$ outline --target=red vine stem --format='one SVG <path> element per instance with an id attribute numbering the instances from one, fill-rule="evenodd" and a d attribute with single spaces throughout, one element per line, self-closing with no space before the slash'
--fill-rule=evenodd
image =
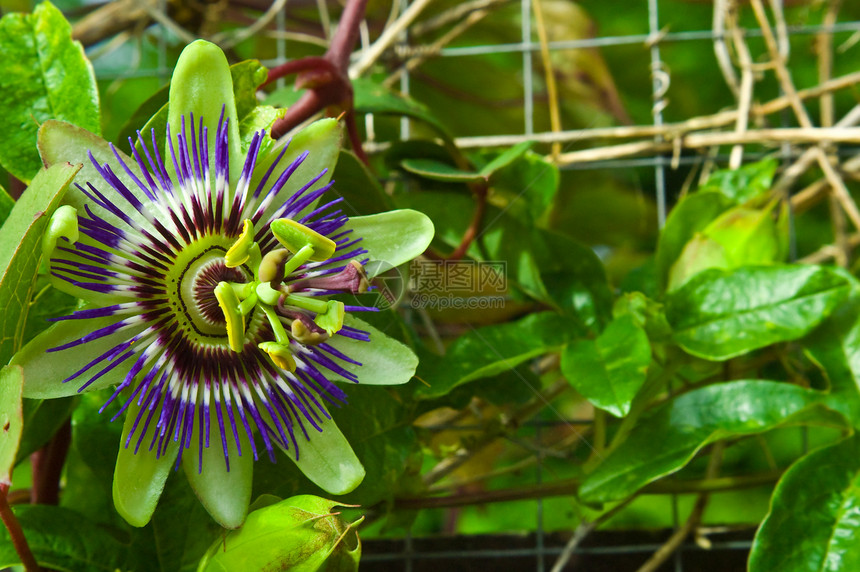
<path id="1" fill-rule="evenodd" d="M 21 527 L 7 500 L 9 488 L 9 484 L 4 483 L 0 485 L 0 517 L 9 533 L 14 547 L 21 560 L 21 562 L 27 572 L 40 572 L 41 570 L 34 557 L 27 542 Z"/>
<path id="2" fill-rule="evenodd" d="M 31 465 L 33 485 L 31 500 L 31 504 L 41 504 L 56 505 L 59 501 L 60 481 L 63 468 L 71 441 L 71 421 L 67 419 L 50 441 L 43 447 L 31 455 Z"/>

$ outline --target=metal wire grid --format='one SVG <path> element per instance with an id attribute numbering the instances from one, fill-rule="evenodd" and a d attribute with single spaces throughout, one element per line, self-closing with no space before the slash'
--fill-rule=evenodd
<path id="1" fill-rule="evenodd" d="M 670 43 L 701 41 L 711 42 L 720 37 L 711 30 L 667 32 L 660 27 L 660 0 L 647 0 L 648 14 L 648 34 L 635 34 L 549 42 L 550 51 L 575 49 L 641 45 L 649 52 L 650 64 L 653 126 L 661 126 L 664 121 L 665 95 L 668 88 L 668 76 L 661 59 L 661 46 Z M 402 552 L 372 554 L 365 552 L 362 563 L 401 563 L 405 572 L 412 572 L 415 562 L 457 558 L 473 560 L 477 568 L 482 560 L 501 557 L 533 557 L 537 572 L 544 572 L 564 550 L 559 546 L 547 546 L 542 499 L 536 500 L 534 547 L 502 550 L 450 550 L 429 552 L 416 549 L 413 537 L 408 533 L 404 536 Z M 516 43 L 444 48 L 437 53 L 439 58 L 474 57 L 503 53 L 522 53 L 523 108 L 524 120 L 522 135 L 534 135 L 535 95 L 533 56 L 541 47 L 533 38 L 532 0 L 520 0 L 521 41 Z M 668 208 L 666 169 L 671 163 L 664 154 L 652 157 L 618 159 L 566 167 L 570 169 L 633 169 L 652 166 L 657 208 L 657 223 L 661 228 L 665 221 Z M 154 76 L 167 81 L 172 71 L 167 65 L 167 46 L 171 40 L 169 31 L 157 23 L 153 33 L 157 37 L 158 65 L 155 69 L 106 70 L 100 71 L 99 60 L 94 62 L 98 77 L 108 79 Z M 660 548 L 660 544 L 633 544 L 607 547 L 577 547 L 574 554 L 617 554 L 626 553 L 649 554 Z M 841 22 L 829 27 L 811 25 L 787 28 L 789 35 L 806 35 L 829 31 L 840 34 L 860 32 L 860 22 Z M 283 63 L 288 57 L 286 40 L 282 32 L 276 39 L 276 59 L 261 62 L 269 68 Z M 688 541 L 674 554 L 674 572 L 684 572 L 683 554 L 704 549 Z M 747 551 L 750 547 L 750 541 L 713 542 L 712 549 Z M 405 68 L 398 87 L 403 94 L 410 94 L 410 73 Z M 677 529 L 680 525 L 677 496 L 671 495 L 673 526 Z M 544 469 L 540 453 L 536 453 L 535 482 L 541 483 Z M 280 10 L 275 19 L 276 31 L 286 32 L 285 12 Z M 548 422 L 539 420 L 528 425 L 534 432 L 534 439 L 539 443 L 541 427 Z M 410 122 L 405 117 L 401 123 L 401 139 L 410 138 Z M 676 163 L 683 165 L 695 163 L 699 158 L 682 156 Z M 784 146 L 782 153 L 786 162 L 792 158 L 791 146 Z M 761 36 L 761 30 L 752 29 L 744 31 L 749 37 Z M 555 420 L 548 423 L 583 423 L 583 420 Z M 400 0 L 402 13 L 409 6 L 409 0 Z M 401 44 L 409 44 L 407 32 L 401 35 Z M 166 0 L 160 0 L 160 9 L 166 9 Z M 747 158 L 756 159 L 755 153 Z M 453 430 L 464 428 L 453 426 Z"/>

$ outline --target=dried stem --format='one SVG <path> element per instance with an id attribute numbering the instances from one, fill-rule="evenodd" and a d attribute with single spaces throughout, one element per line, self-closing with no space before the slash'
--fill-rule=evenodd
<path id="1" fill-rule="evenodd" d="M 581 482 L 577 479 L 564 479 L 548 483 L 488 491 L 475 491 L 446 496 L 416 497 L 395 499 L 394 508 L 400 510 L 408 510 L 450 508 L 531 499 L 575 495 Z M 653 494 L 660 495 L 671 494 L 710 493 L 731 490 L 739 490 L 773 484 L 781 477 L 781 471 L 769 471 L 751 475 L 724 477 L 715 477 L 693 480 L 676 480 L 666 479 L 654 482 L 643 488 L 639 494 Z"/>
<path id="2" fill-rule="evenodd" d="M 4 483 L 0 485 L 0 516 L 9 534 L 16 552 L 21 560 L 26 572 L 40 572 L 41 569 L 37 563 L 31 551 L 19 522 L 18 521 L 8 502 L 9 485 Z"/>
<path id="3" fill-rule="evenodd" d="M 360 76 L 368 70 L 394 42 L 397 38 L 417 17 L 433 0 L 415 0 L 390 27 L 389 25 L 375 43 L 361 53 L 359 60 L 350 68 L 349 73 L 350 77 L 356 77 Z"/>
<path id="4" fill-rule="evenodd" d="M 536 29 L 540 45 L 541 58 L 544 69 L 549 108 L 551 129 L 552 133 L 558 133 L 562 130 L 555 74 L 553 69 L 541 0 L 532 0 L 532 6 L 535 16 Z M 557 162 L 561 152 L 561 145 L 558 141 L 552 144 L 552 161 Z"/>
<path id="5" fill-rule="evenodd" d="M 741 70 L 741 82 L 738 92 L 738 117 L 734 133 L 742 134 L 747 130 L 750 110 L 753 98 L 754 76 L 752 68 L 753 64 L 749 50 L 742 32 L 738 24 L 736 14 L 734 10 L 729 19 L 733 44 L 737 53 Z M 736 143 L 731 152 L 729 164 L 729 169 L 736 169 L 741 166 L 743 155 L 743 145 Z"/>

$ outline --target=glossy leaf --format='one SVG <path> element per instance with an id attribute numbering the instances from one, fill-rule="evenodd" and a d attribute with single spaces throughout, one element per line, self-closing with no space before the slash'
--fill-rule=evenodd
<path id="1" fill-rule="evenodd" d="M 578 340 L 570 343 L 561 353 L 561 370 L 573 387 L 593 404 L 620 418 L 629 412 L 632 401 L 645 381 L 648 366 L 651 360 L 651 348 L 645 331 L 635 324 L 632 316 L 626 315 L 611 322 L 595 340 Z"/>
<path id="2" fill-rule="evenodd" d="M 0 161 L 7 170 L 27 183 L 36 175 L 42 165 L 35 147 L 36 135 L 39 125 L 49 119 L 64 120 L 96 133 L 100 132 L 100 123 L 98 93 L 92 67 L 86 58 L 80 44 L 72 40 L 70 26 L 61 13 L 49 2 L 43 2 L 30 14 L 9 13 L 0 22 L 0 104 L 4 111 L 0 116 L 0 129 L 4 134 L 4 142 L 0 149 Z"/>
<path id="3" fill-rule="evenodd" d="M 125 569 L 125 554 L 126 546 L 116 539 L 112 533 L 75 511 L 56 506 L 42 505 L 18 505 L 14 510 L 32 552 L 39 565 L 43 567 L 66 572 L 112 572 Z M 7 530 L 0 526 L 0 568 L 21 564 Z"/>
<path id="4" fill-rule="evenodd" d="M 675 333 L 674 340 L 688 353 L 705 359 L 724 360 L 774 343 L 800 338 L 813 329 L 846 297 L 853 287 L 853 281 L 849 274 L 827 267 L 784 265 L 785 266 L 743 267 L 732 271 L 708 270 L 699 274 L 667 297 L 666 308 L 667 318 Z"/>
<path id="5" fill-rule="evenodd" d="M 511 162 L 499 168 L 494 172 L 492 193 L 488 199 L 492 204 L 509 212 L 526 224 L 545 226 L 548 215 L 559 188 L 561 176 L 558 167 L 542 155 L 528 150 Z M 512 148 L 496 158 L 491 163 L 503 158 L 507 153 L 517 148 Z"/>
<path id="6" fill-rule="evenodd" d="M 480 169 L 479 174 L 488 178 L 501 169 L 507 167 L 519 159 L 533 146 L 533 142 L 529 141 L 524 141 L 513 146 L 507 149 L 498 155 Z"/>
<path id="7" fill-rule="evenodd" d="M 585 502 L 607 502 L 626 498 L 647 484 L 678 470 L 688 463 L 701 448 L 716 440 L 756 434 L 787 424 L 819 424 L 842 427 L 845 423 L 844 417 L 824 406 L 824 396 L 818 392 L 782 382 L 759 380 L 743 380 L 712 385 L 685 393 L 643 415 L 626 440 L 608 454 L 579 487 L 579 496 Z"/>
<path id="8" fill-rule="evenodd" d="M 750 555 L 749 568 L 750 572 L 761 572 L 773 570 L 823 572 L 834 572 L 860 569 L 860 520 L 856 517 L 860 511 L 860 438 L 856 435 L 840 442 L 812 452 L 799 460 L 784 473 L 773 494 L 770 511 L 757 532 Z"/>
<path id="9" fill-rule="evenodd" d="M 22 369 L 15 365 L 9 365 L 0 369 L 0 437 L 0 484 L 10 485 L 12 469 L 15 463 L 23 429 L 22 395 L 24 378 Z"/>
<path id="10" fill-rule="evenodd" d="M 5 224 L 0 229 L 0 363 L 5 364 L 14 352 L 21 348 L 29 308 L 41 256 L 41 238 L 51 215 L 59 204 L 66 190 L 79 168 L 68 164 L 59 164 L 39 173 L 17 202 Z"/>
<path id="11" fill-rule="evenodd" d="M 559 349 L 564 346 L 574 332 L 566 319 L 554 313 L 546 312 L 529 315 L 515 322 L 475 329 L 459 338 L 448 348 L 444 359 L 425 355 L 421 362 L 418 376 L 427 383 L 416 390 L 416 396 L 423 399 L 435 398 L 444 395 L 454 388 L 470 381 L 499 374 L 512 369 L 528 360 Z"/>

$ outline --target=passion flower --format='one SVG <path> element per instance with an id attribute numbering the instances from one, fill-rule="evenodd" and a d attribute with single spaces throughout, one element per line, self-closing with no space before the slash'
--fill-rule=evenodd
<path id="1" fill-rule="evenodd" d="M 24 369 L 26 397 L 49 398 L 114 386 L 102 410 L 115 401 L 125 418 L 112 491 L 116 508 L 129 523 L 141 527 L 149 521 L 171 468 L 181 465 L 200 500 L 219 524 L 232 529 L 243 524 L 250 498 L 253 463 L 264 452 L 273 462 L 282 449 L 313 482 L 334 495 L 349 492 L 361 482 L 365 471 L 327 410 L 347 402 L 339 383 L 404 383 L 412 377 L 417 361 L 411 350 L 349 314 L 368 308 L 346 305 L 331 295 L 362 292 L 367 286 L 366 263 L 373 258 L 396 266 L 424 251 L 432 236 L 432 223 L 415 211 L 397 211 L 364 217 L 348 217 L 341 199 L 317 203 L 332 187 L 330 179 L 341 136 L 336 120 L 322 120 L 297 133 L 290 142 L 275 143 L 260 129 L 241 144 L 229 66 L 221 50 L 200 40 L 183 51 L 171 83 L 166 141 L 160 152 L 157 132 L 139 136 L 131 158 L 89 133 L 61 122 L 46 122 L 40 133 L 40 148 L 46 165 L 62 161 L 85 164 L 45 233 L 44 248 L 54 286 L 83 299 L 82 306 L 37 337 L 12 359 Z"/>

